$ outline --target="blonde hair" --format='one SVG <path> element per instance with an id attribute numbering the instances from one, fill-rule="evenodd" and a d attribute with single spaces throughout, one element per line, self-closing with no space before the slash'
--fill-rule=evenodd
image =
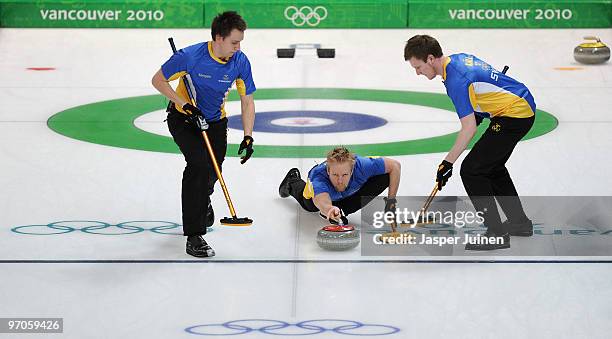
<path id="1" fill-rule="evenodd" d="M 328 163 L 343 163 L 349 161 L 352 167 L 355 162 L 355 154 L 350 152 L 348 149 L 343 146 L 338 146 L 331 150 L 327 154 L 326 159 Z"/>

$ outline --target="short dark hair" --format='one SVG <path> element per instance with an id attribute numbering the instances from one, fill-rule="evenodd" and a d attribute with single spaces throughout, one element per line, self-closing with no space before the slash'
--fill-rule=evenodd
<path id="1" fill-rule="evenodd" d="M 242 32 L 246 31 L 247 25 L 243 18 L 235 11 L 227 11 L 217 15 L 213 20 L 211 27 L 211 32 L 212 38 L 214 41 L 217 35 L 225 38 L 230 35 L 232 30 L 236 29 Z"/>
<path id="2" fill-rule="evenodd" d="M 443 55 L 441 47 L 436 39 L 428 35 L 415 35 L 407 41 L 404 51 L 404 57 L 406 61 L 407 61 L 413 57 L 426 62 L 428 55 L 433 55 L 436 59 Z"/>

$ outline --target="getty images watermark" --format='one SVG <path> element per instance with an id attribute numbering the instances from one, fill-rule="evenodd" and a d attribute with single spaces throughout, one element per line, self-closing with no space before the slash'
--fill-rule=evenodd
<path id="1" fill-rule="evenodd" d="M 484 223 L 484 213 L 473 211 L 425 211 L 421 209 L 416 211 L 405 208 L 396 208 L 395 213 L 391 212 L 377 211 L 373 213 L 372 227 L 381 230 L 381 232 L 372 234 L 372 240 L 375 245 L 434 245 L 438 246 L 462 244 L 490 244 L 503 243 L 503 237 L 486 237 L 478 235 L 474 235 L 466 233 L 463 237 L 454 235 L 430 237 L 424 233 L 416 234 L 408 232 L 404 233 L 399 232 L 403 228 L 409 228 L 413 229 L 418 226 L 437 223 L 447 225 L 452 225 L 457 228 L 462 228 L 468 225 Z M 395 222 L 396 228 L 394 233 L 393 229 L 382 232 L 382 228 L 386 225 L 390 225 Z"/>
<path id="2" fill-rule="evenodd" d="M 384 214 L 385 202 L 381 196 L 362 200 L 360 229 L 361 241 L 361 254 L 365 256 L 471 256 L 478 255 L 473 251 L 465 251 L 466 244 L 500 244 L 504 239 L 500 237 L 484 237 L 487 227 L 482 213 L 475 210 L 471 198 L 464 196 L 443 196 L 437 195 L 427 209 L 422 211 L 428 196 L 403 196 L 397 197 L 396 223 L 392 226 L 394 215 L 390 213 Z M 612 256 L 612 196 L 520 196 L 520 202 L 525 214 L 532 222 L 533 235 L 522 237 L 515 236 L 510 239 L 510 248 L 495 252 L 496 256 L 518 256 L 535 257 L 548 256 L 587 257 Z M 504 226 L 509 231 L 512 226 L 506 213 L 514 214 L 517 204 L 508 203 L 517 197 L 494 197 L 500 217 L 502 222 L 509 222 Z"/>

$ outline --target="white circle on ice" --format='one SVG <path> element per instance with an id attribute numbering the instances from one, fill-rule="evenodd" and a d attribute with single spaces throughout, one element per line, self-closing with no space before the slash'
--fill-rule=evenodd
<path id="1" fill-rule="evenodd" d="M 336 111 L 366 114 L 375 116 L 385 119 L 388 123 L 378 128 L 359 131 L 332 133 L 322 133 L 300 134 L 256 132 L 254 137 L 257 145 L 328 145 L 332 139 L 334 144 L 352 144 L 356 143 L 365 144 L 390 142 L 408 139 L 413 140 L 441 135 L 456 132 L 458 127 L 457 115 L 446 110 L 416 105 L 350 100 L 302 99 L 284 99 L 264 100 L 257 100 L 257 111 L 264 112 L 294 110 L 304 110 L 306 115 L 308 110 L 319 111 Z M 171 137 L 167 125 L 164 121 L 167 114 L 164 110 L 158 110 L 139 116 L 134 122 L 136 127 L 145 131 L 156 134 Z M 240 144 L 244 136 L 242 130 L 228 129 L 228 143 Z M 240 114 L 241 110 L 240 101 L 228 101 L 225 106 L 228 116 Z M 291 125 L 295 127 L 304 127 L 304 125 Z"/>
<path id="2" fill-rule="evenodd" d="M 315 117 L 310 117 L 306 116 L 304 117 L 295 117 L 283 118 L 277 119 L 270 121 L 271 124 L 279 126 L 292 127 L 318 127 L 330 125 L 334 124 L 334 120 L 330 119 Z"/>

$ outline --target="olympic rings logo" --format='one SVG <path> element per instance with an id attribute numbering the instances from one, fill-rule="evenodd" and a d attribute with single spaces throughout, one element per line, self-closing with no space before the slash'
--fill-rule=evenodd
<path id="1" fill-rule="evenodd" d="M 367 324 L 352 320 L 330 319 L 322 319 L 302 321 L 297 323 L 290 323 L 280 320 L 258 319 L 246 319 L 230 321 L 220 324 L 207 324 L 192 326 L 185 329 L 186 333 L 205 336 L 229 336 L 247 334 L 253 332 L 259 332 L 265 334 L 280 336 L 299 336 L 320 334 L 326 332 L 332 332 L 343 335 L 362 336 L 380 336 L 398 333 L 400 329 L 396 327 L 388 325 L 372 324 Z"/>
<path id="2" fill-rule="evenodd" d="M 113 224 L 101 221 L 79 220 L 70 220 L 68 221 L 59 221 L 50 223 L 45 225 L 40 224 L 18 226 L 11 229 L 12 232 L 25 235 L 55 235 L 76 232 L 99 235 L 126 235 L 140 233 L 147 231 L 158 234 L 169 235 L 184 235 L 180 232 L 182 224 L 166 221 L 130 221 Z M 179 229 L 179 232 L 168 232 L 175 229 Z M 212 228 L 208 228 L 209 233 Z"/>
<path id="3" fill-rule="evenodd" d="M 284 14 L 285 18 L 291 21 L 293 25 L 300 27 L 306 24 L 312 27 L 316 26 L 327 17 L 328 13 L 327 9 L 322 6 L 317 6 L 313 9 L 312 7 L 308 6 L 303 6 L 298 9 L 296 6 L 290 6 L 285 9 Z"/>

